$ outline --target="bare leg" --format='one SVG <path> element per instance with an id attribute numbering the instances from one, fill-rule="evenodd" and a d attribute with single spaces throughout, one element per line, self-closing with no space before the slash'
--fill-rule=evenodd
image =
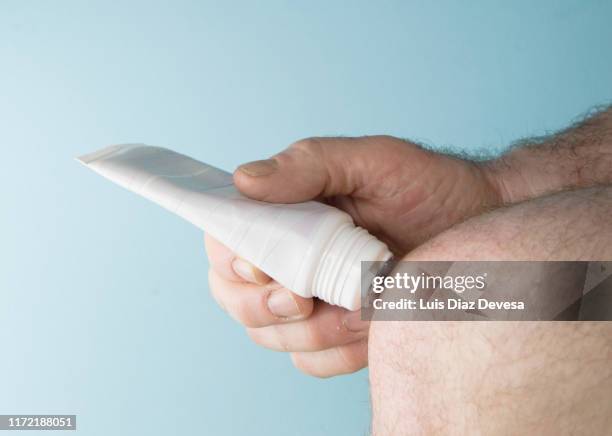
<path id="1" fill-rule="evenodd" d="M 373 322 L 370 330 L 369 359 L 373 413 L 373 432 L 377 435 L 439 434 L 604 435 L 612 432 L 612 322 L 557 323 L 395 322 Z M 472 219 L 438 236 L 407 256 L 412 260 L 474 260 L 495 259 L 612 260 L 612 187 L 592 190 L 574 191 L 524 203 Z"/>

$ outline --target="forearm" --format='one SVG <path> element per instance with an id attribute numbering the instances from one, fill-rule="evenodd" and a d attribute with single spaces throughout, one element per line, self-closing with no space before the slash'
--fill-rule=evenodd
<path id="1" fill-rule="evenodd" d="M 612 323 L 580 322 L 493 322 L 373 322 L 370 331 L 369 361 L 375 434 L 535 434 L 552 435 L 577 434 L 592 435 L 605 434 L 612 424 Z M 471 219 L 439 235 L 409 254 L 406 260 L 604 260 L 612 258 L 612 187 L 567 192 L 505 208 Z"/>
<path id="2" fill-rule="evenodd" d="M 581 122 L 553 135 L 521 141 L 506 154 L 500 158 L 484 163 L 482 166 L 492 184 L 498 191 L 503 203 L 509 204 L 569 189 L 585 188 L 612 183 L 612 106 L 606 110 L 600 111 Z"/>

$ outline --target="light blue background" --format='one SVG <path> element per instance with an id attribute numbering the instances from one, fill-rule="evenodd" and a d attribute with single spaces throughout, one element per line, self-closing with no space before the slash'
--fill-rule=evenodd
<path id="1" fill-rule="evenodd" d="M 0 238 L 0 413 L 77 413 L 80 435 L 361 435 L 370 431 L 367 373 L 328 380 L 310 379 L 293 369 L 287 356 L 258 348 L 249 342 L 242 329 L 214 305 L 208 293 L 201 232 L 159 208 L 119 188 L 75 163 L 71 157 L 112 143 L 141 142 L 168 146 L 229 170 L 246 160 L 266 157 L 299 138 L 312 135 L 354 135 L 384 133 L 472 150 L 495 150 L 520 137 L 558 129 L 595 104 L 609 102 L 612 96 L 612 3 L 603 1 L 336 2 L 320 1 L 200 2 L 0 1 Z"/>

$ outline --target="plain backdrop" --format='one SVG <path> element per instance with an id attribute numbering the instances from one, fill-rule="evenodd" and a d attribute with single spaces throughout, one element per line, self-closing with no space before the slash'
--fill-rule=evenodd
<path id="1" fill-rule="evenodd" d="M 274 1 L 52 1 L 0 0 L 0 413 L 61 413 L 78 415 L 78 435 L 363 435 L 369 432 L 370 413 L 367 372 L 328 380 L 313 379 L 296 372 L 286 355 L 260 349 L 214 304 L 209 294 L 201 232 L 155 205 L 121 189 L 77 164 L 72 157 L 109 144 L 139 142 L 167 146 L 230 171 L 243 161 L 268 157 L 299 138 L 315 135 L 389 134 L 470 152 L 498 151 L 520 137 L 543 134 L 563 127 L 594 105 L 612 101 L 612 3 L 607 1 Z"/>

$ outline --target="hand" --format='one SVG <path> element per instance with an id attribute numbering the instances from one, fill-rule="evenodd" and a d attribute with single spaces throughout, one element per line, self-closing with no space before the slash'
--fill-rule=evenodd
<path id="1" fill-rule="evenodd" d="M 299 141 L 273 158 L 240 166 L 233 175 L 236 186 L 246 196 L 259 200 L 278 203 L 292 203 L 318 199 L 348 212 L 358 224 L 386 243 L 399 256 L 459 221 L 499 204 L 499 197 L 484 166 L 427 151 L 409 142 L 386 136 L 357 138 L 315 138 Z M 323 377 L 353 372 L 367 365 L 368 324 L 360 320 L 360 311 L 354 312 L 316 300 L 303 298 L 283 288 L 246 261 L 237 258 L 217 241 L 207 236 L 206 246 L 211 266 L 209 277 L 211 291 L 217 302 L 237 320 L 246 326 L 249 336 L 260 345 L 276 350 L 290 352 L 295 366 L 308 374 Z"/>

